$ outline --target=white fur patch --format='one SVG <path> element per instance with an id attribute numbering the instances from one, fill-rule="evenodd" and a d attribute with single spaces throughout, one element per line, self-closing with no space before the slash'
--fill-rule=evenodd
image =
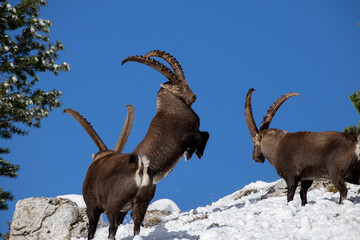
<path id="1" fill-rule="evenodd" d="M 150 164 L 150 160 L 145 156 L 141 156 L 140 158 L 142 162 L 143 163 L 145 168 L 148 168 Z"/>
<path id="2" fill-rule="evenodd" d="M 149 185 L 150 181 L 149 175 L 148 174 L 148 170 L 150 163 L 149 159 L 145 156 L 143 156 L 142 155 L 141 160 L 144 166 L 143 173 L 143 177 L 142 181 L 141 186 L 145 186 Z"/>
<path id="3" fill-rule="evenodd" d="M 140 186 L 142 182 L 142 179 L 140 175 L 141 163 L 141 161 L 139 157 L 138 160 L 138 168 L 136 172 L 135 171 L 135 175 L 134 179 L 136 183 L 137 186 Z"/>
<path id="4" fill-rule="evenodd" d="M 184 156 L 186 162 L 190 160 L 187 158 L 187 156 L 186 151 L 183 156 Z"/>
<path id="5" fill-rule="evenodd" d="M 138 187 L 146 186 L 149 185 L 150 181 L 150 178 L 148 174 L 148 170 L 150 162 L 148 158 L 145 156 L 140 156 L 138 159 L 138 169 L 135 174 L 135 180 Z M 144 166 L 142 176 L 141 178 L 140 174 L 140 170 L 142 165 Z"/>
<path id="6" fill-rule="evenodd" d="M 360 134 L 358 137 L 358 141 L 355 149 L 355 153 L 358 158 L 359 162 L 360 160 Z"/>

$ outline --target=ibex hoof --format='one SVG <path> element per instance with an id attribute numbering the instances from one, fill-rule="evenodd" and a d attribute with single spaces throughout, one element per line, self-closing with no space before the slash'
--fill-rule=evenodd
<path id="1" fill-rule="evenodd" d="M 187 162 L 191 157 L 188 151 L 187 151 L 184 153 L 184 157 Z"/>

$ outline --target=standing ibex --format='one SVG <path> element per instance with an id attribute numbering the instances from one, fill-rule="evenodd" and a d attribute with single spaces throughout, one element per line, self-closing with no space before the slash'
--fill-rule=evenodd
<path id="1" fill-rule="evenodd" d="M 306 194 L 314 179 L 330 179 L 339 192 L 340 196 L 339 205 L 346 199 L 347 193 L 345 182 L 349 182 L 355 184 L 360 184 L 360 175 L 359 134 L 350 134 L 332 131 L 318 132 L 299 132 L 291 133 L 283 130 L 275 129 L 269 129 L 269 125 L 276 112 L 285 101 L 292 96 L 300 96 L 296 93 L 289 93 L 284 95 L 275 102 L 269 109 L 262 122 L 259 131 L 256 125 L 253 117 L 251 105 L 251 96 L 254 89 L 250 89 L 247 94 L 245 104 L 245 112 L 246 122 L 254 143 L 253 156 L 254 161 L 263 163 L 266 158 L 275 168 L 280 177 L 284 178 L 288 187 L 287 198 L 288 203 L 293 199 L 298 182 L 301 182 L 301 188 L 300 195 L 303 207 L 307 202 Z"/>
<path id="2" fill-rule="evenodd" d="M 98 148 L 99 152 L 93 155 L 93 162 L 89 168 L 95 163 L 100 162 L 106 165 L 109 158 L 123 158 L 125 155 L 125 158 L 130 156 L 130 154 L 121 154 L 124 148 L 131 130 L 134 119 L 134 109 L 132 105 L 127 105 L 128 113 L 122 131 L 118 140 L 115 146 L 114 150 L 108 149 L 91 125 L 84 117 L 77 112 L 69 108 L 64 110 L 63 113 L 68 113 L 74 117 L 81 125 L 86 131 L 92 139 Z M 97 223 L 100 216 L 101 212 L 98 211 L 94 213 L 94 210 L 87 208 L 87 213 L 89 220 L 88 238 L 92 239 L 96 230 Z M 125 213 L 121 213 L 121 215 L 119 218 L 122 224 L 122 222 L 127 213 L 126 211 Z M 85 202 L 89 197 L 86 197 L 83 185 L 83 195 Z M 91 198 L 91 193 L 86 193 L 90 195 Z"/>
<path id="3" fill-rule="evenodd" d="M 148 206 L 154 195 L 156 184 L 171 172 L 183 155 L 188 160 L 194 152 L 200 160 L 203 154 L 209 135 L 208 133 L 199 131 L 200 120 L 191 107 L 196 98 L 195 94 L 191 91 L 185 79 L 182 68 L 175 58 L 166 52 L 156 50 L 150 52 L 144 56 L 133 56 L 125 59 L 122 64 L 131 61 L 143 63 L 155 69 L 164 75 L 170 81 L 163 84 L 158 92 L 157 105 L 157 112 L 150 125 L 146 136 L 131 154 L 112 154 L 94 161 L 89 167 L 83 185 L 83 195 L 87 208 L 87 213 L 89 220 L 88 238 L 92 239 L 95 233 L 98 220 L 101 213 L 106 212 L 110 224 L 109 229 L 109 238 L 114 239 L 118 227 L 122 222 L 127 212 L 131 210 L 134 223 L 134 235 L 139 235 L 140 227 Z M 160 57 L 169 63 L 174 72 L 161 63 L 150 57 Z"/>

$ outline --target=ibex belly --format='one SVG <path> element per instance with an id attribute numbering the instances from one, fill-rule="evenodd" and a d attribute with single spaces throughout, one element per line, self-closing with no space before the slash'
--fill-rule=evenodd
<path id="1" fill-rule="evenodd" d="M 153 179 L 153 184 L 156 184 L 164 178 L 174 169 L 176 165 L 182 157 L 181 155 L 177 160 L 173 162 L 170 166 L 163 171 L 157 172 L 159 173 L 154 174 Z"/>
<path id="2" fill-rule="evenodd" d="M 133 207 L 133 201 L 130 201 L 128 202 L 122 207 L 120 211 L 122 212 L 126 212 L 130 211 Z"/>

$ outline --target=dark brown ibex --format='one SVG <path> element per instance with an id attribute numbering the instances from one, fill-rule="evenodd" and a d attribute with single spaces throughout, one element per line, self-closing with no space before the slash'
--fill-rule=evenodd
<path id="1" fill-rule="evenodd" d="M 105 165 L 108 163 L 108 159 L 113 158 L 123 158 L 125 155 L 125 158 L 130 156 L 130 154 L 121 154 L 124 148 L 131 130 L 134 119 L 134 109 L 132 105 L 127 105 L 128 113 L 122 131 L 118 140 L 115 146 L 114 150 L 109 150 L 93 128 L 91 124 L 81 115 L 76 111 L 69 108 L 64 110 L 63 113 L 68 113 L 74 117 L 81 125 L 86 131 L 92 139 L 100 151 L 92 156 L 93 162 L 89 168 L 96 162 L 100 162 Z M 98 210 L 95 211 L 92 209 L 87 208 L 87 213 L 89 220 L 88 238 L 92 239 L 96 230 L 97 223 L 100 216 L 102 212 Z M 121 213 L 120 219 L 122 224 L 122 222 L 127 213 Z M 83 195 L 85 202 L 89 197 L 85 198 L 84 185 L 83 187 Z M 98 185 L 99 189 L 101 187 Z"/>
<path id="2" fill-rule="evenodd" d="M 95 233 L 98 220 L 101 213 L 106 212 L 109 222 L 109 238 L 114 239 L 118 227 L 122 222 L 127 212 L 131 210 L 134 223 L 134 235 L 139 235 L 140 227 L 149 204 L 155 193 L 156 184 L 172 171 L 176 164 L 184 155 L 188 160 L 194 152 L 200 160 L 202 156 L 210 134 L 199 131 L 200 120 L 191 107 L 196 98 L 195 94 L 191 91 L 185 79 L 182 68 L 175 58 L 166 52 L 156 50 L 150 52 L 144 56 L 134 56 L 126 58 L 122 63 L 133 61 L 145 64 L 155 69 L 164 75 L 170 81 L 163 84 L 158 92 L 157 105 L 157 112 L 150 125 L 146 136 L 131 154 L 111 154 L 96 160 L 89 167 L 83 185 L 83 195 L 87 208 L 87 213 L 89 220 L 88 238 L 92 239 Z M 174 72 L 161 63 L 150 57 L 160 57 L 169 63 Z"/>
<path id="3" fill-rule="evenodd" d="M 252 156 L 255 161 L 263 163 L 266 158 L 275 168 L 280 177 L 284 178 L 288 187 L 287 198 L 288 203 L 293 199 L 298 182 L 301 182 L 301 188 L 300 192 L 301 202 L 303 206 L 307 203 L 307 192 L 312 184 L 313 180 L 322 179 L 330 179 L 340 194 L 339 205 L 347 198 L 347 190 L 345 182 L 356 184 L 360 184 L 360 175 L 359 134 L 349 134 L 341 132 L 330 131 L 320 132 L 308 132 L 306 131 L 293 133 L 277 129 L 269 129 L 269 125 L 276 112 L 285 101 L 292 96 L 300 96 L 296 93 L 289 93 L 284 95 L 275 102 L 269 109 L 262 122 L 259 131 L 256 125 L 253 117 L 251 105 L 251 96 L 254 89 L 250 89 L 247 94 L 245 104 L 245 112 L 246 122 L 254 143 L 253 154 Z"/>

